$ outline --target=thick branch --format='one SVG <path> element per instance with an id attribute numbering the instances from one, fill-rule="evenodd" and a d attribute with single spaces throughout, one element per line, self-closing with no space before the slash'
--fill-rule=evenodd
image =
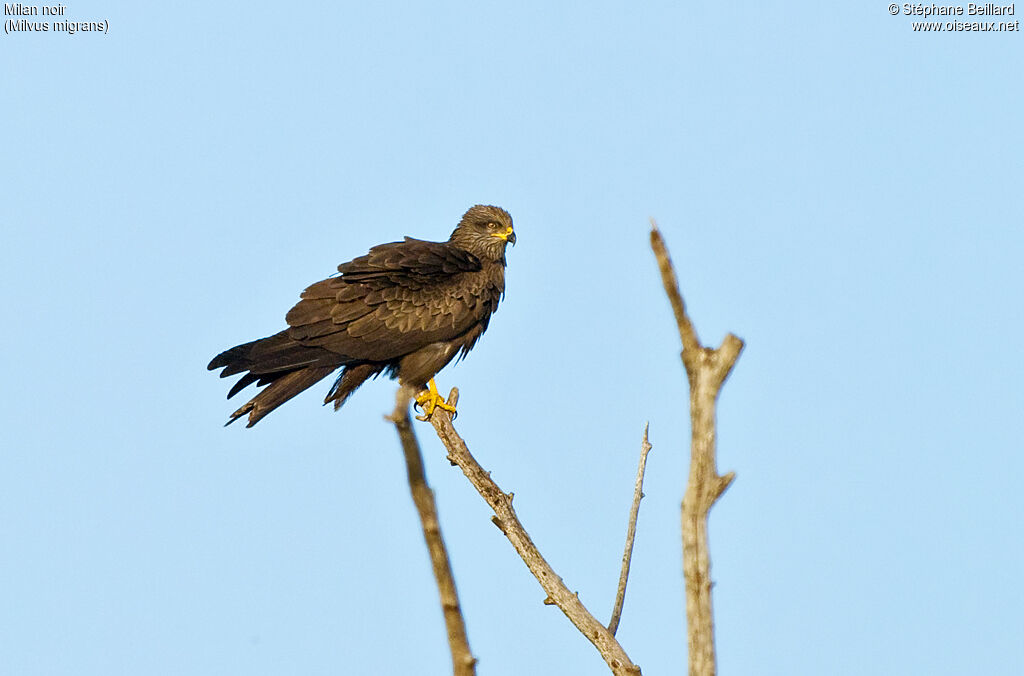
<path id="1" fill-rule="evenodd" d="M 411 494 L 420 518 L 440 596 L 452 658 L 454 676 L 474 676 L 476 661 L 470 650 L 467 635 L 448 556 L 441 532 L 433 493 L 426 481 L 421 452 L 410 422 L 408 411 L 411 394 L 406 388 L 400 386 L 396 400 L 396 407 L 389 419 L 394 423 L 400 437 L 407 466 L 408 478 Z"/>
<path id="2" fill-rule="evenodd" d="M 691 464 L 682 506 L 683 559 L 686 594 L 689 659 L 689 673 L 693 676 L 713 676 L 716 670 L 707 523 L 709 509 L 734 479 L 734 472 L 722 476 L 717 473 L 716 450 L 715 407 L 720 388 L 733 367 L 743 347 L 743 341 L 729 333 L 718 350 L 701 346 L 691 322 L 686 313 L 672 264 L 656 223 L 652 220 L 651 245 L 658 263 L 664 287 L 674 311 L 683 347 L 682 358 L 690 386 L 691 438 Z"/>
<path id="3" fill-rule="evenodd" d="M 615 603 L 608 627 L 610 632 L 615 635 L 619 623 L 623 606 L 628 577 L 640 503 L 643 496 L 643 481 L 647 456 L 652 447 L 648 440 L 649 423 L 645 428 L 643 435 L 641 452 L 635 485 L 634 496 L 627 529 L 626 543 L 622 561 L 622 565 Z"/>
<path id="4" fill-rule="evenodd" d="M 542 556 L 518 518 L 512 504 L 512 494 L 504 493 L 477 462 L 452 425 L 451 414 L 437 407 L 429 419 L 448 452 L 449 461 L 458 466 L 496 514 L 491 519 L 505 535 L 548 595 L 544 603 L 556 605 L 597 649 L 616 676 L 635 676 L 641 673 L 640 668 L 632 662 L 610 631 L 589 612 L 575 593 L 571 592 Z M 447 402 L 454 407 L 458 399 L 458 390 L 453 388 Z"/>

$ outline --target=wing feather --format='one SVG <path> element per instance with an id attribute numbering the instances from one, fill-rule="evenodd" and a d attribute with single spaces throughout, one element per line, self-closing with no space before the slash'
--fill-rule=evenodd
<path id="1" fill-rule="evenodd" d="M 313 284 L 302 293 L 300 302 L 287 313 L 288 336 L 307 345 L 321 347 L 349 358 L 382 361 L 394 360 L 432 343 L 458 338 L 493 313 L 503 289 L 503 278 L 497 283 L 487 275 L 480 274 L 484 266 L 476 256 L 449 243 L 429 242 L 406 237 L 405 241 L 375 246 L 368 254 L 337 266 L 341 274 Z"/>

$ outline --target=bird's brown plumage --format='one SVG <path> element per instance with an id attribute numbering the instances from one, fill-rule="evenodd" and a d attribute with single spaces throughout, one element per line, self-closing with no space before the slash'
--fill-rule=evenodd
<path id="1" fill-rule="evenodd" d="M 446 243 L 412 239 L 376 246 L 366 255 L 337 266 L 340 274 L 313 284 L 301 294 L 301 300 L 286 315 L 288 328 L 270 337 L 236 346 L 213 358 L 208 369 L 223 368 L 221 378 L 245 372 L 228 393 L 229 398 L 251 383 L 266 387 L 231 415 L 229 423 L 248 414 L 250 427 L 281 404 L 338 369 L 343 368 L 324 401 L 338 408 L 362 382 L 383 372 L 410 386 L 421 388 L 456 356 L 464 356 L 481 336 L 504 293 L 505 247 L 516 240 L 510 215 L 500 207 L 477 205 L 468 210 Z"/>

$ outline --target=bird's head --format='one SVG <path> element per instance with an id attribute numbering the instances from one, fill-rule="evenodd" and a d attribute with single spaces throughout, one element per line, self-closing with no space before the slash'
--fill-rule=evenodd
<path id="1" fill-rule="evenodd" d="M 450 238 L 450 242 L 484 260 L 505 262 L 505 247 L 510 243 L 514 245 L 516 240 L 511 217 L 507 211 L 497 206 L 476 205 L 470 208 L 463 216 Z"/>

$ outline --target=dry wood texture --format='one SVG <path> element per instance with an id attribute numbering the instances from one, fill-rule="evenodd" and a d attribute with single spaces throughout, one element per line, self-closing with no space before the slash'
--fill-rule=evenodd
<path id="1" fill-rule="evenodd" d="M 652 220 L 651 243 L 661 274 L 664 287 L 673 309 L 683 347 L 681 357 L 689 380 L 691 425 L 691 464 L 681 509 L 689 662 L 689 675 L 694 676 L 714 676 L 716 668 L 707 521 L 709 509 L 734 479 L 734 472 L 719 475 L 717 470 L 715 412 L 718 394 L 743 348 L 743 341 L 729 333 L 717 349 L 703 347 L 687 314 L 672 264 L 657 226 Z"/>

